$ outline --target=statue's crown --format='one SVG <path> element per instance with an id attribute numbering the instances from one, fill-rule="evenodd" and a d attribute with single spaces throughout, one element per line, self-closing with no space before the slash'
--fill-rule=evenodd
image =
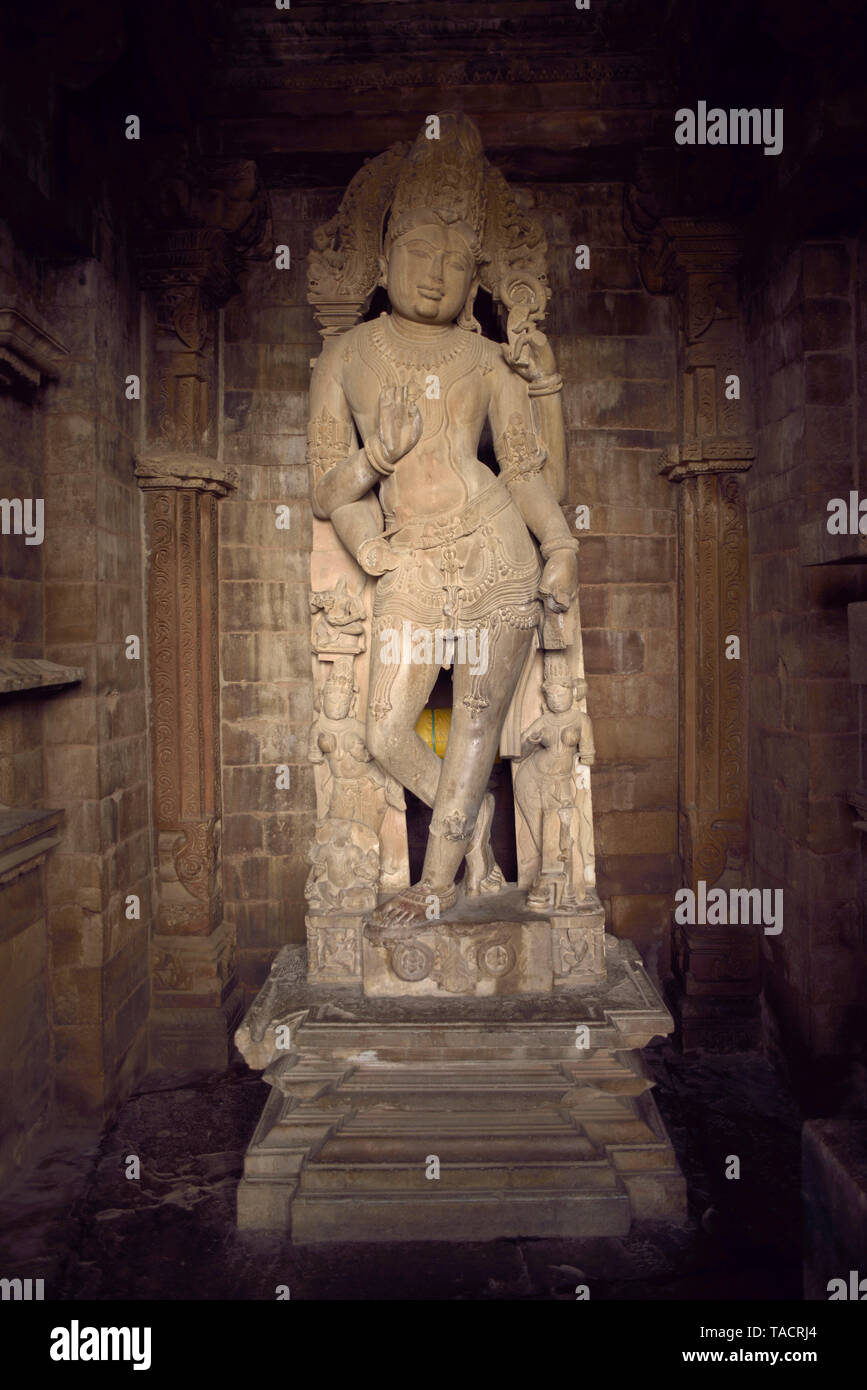
<path id="1" fill-rule="evenodd" d="M 545 653 L 543 668 L 544 672 L 544 684 L 548 686 L 571 686 L 573 682 L 573 676 L 566 657 L 559 652 Z"/>
<path id="2" fill-rule="evenodd" d="M 479 258 L 485 222 L 485 167 L 483 147 L 479 130 L 472 120 L 461 113 L 445 112 L 435 117 L 430 117 L 402 162 L 398 173 L 386 235 L 386 246 L 417 222 L 419 212 L 432 212 L 447 225 L 462 224 Z"/>
<path id="3" fill-rule="evenodd" d="M 333 663 L 325 682 L 325 686 L 345 688 L 355 690 L 355 684 L 352 658 L 338 657 Z"/>

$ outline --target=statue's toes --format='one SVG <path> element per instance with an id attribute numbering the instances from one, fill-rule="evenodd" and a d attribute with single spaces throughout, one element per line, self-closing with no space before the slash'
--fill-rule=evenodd
<path id="1" fill-rule="evenodd" d="M 506 880 L 504 875 L 497 865 L 493 870 L 486 875 L 480 886 L 482 893 L 491 894 L 501 891 L 506 885 Z"/>

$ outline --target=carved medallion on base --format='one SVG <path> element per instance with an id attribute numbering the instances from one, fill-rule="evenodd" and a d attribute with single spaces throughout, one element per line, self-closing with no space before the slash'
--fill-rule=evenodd
<path id="1" fill-rule="evenodd" d="M 594 890 L 588 890 L 580 909 L 543 916 L 527 912 L 524 893 L 510 884 L 500 894 L 471 899 L 461 895 L 456 905 L 439 920 L 414 924 L 410 929 L 366 923 L 362 932 L 363 991 L 369 996 L 480 996 L 543 993 L 600 982 L 605 980 L 604 911 Z"/>

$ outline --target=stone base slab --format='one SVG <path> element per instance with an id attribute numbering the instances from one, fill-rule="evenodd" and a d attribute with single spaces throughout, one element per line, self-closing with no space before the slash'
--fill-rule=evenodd
<path id="1" fill-rule="evenodd" d="M 673 1024 L 631 944 L 606 937 L 608 976 L 604 983 L 565 993 L 396 999 L 342 991 L 336 1003 L 304 979 L 290 947 L 279 953 L 270 978 L 237 1035 L 239 1048 L 273 1088 L 247 1153 L 238 1198 L 240 1228 L 288 1230 L 295 1242 L 494 1239 L 503 1237 L 623 1235 L 634 1218 L 685 1221 L 685 1185 L 649 1090 L 652 1085 L 635 1050 Z"/>
<path id="2" fill-rule="evenodd" d="M 311 983 L 353 984 L 361 979 L 365 994 L 374 997 L 493 996 L 548 993 L 556 989 L 576 989 L 605 978 L 604 910 L 595 891 L 589 889 L 586 900 L 573 911 L 537 914 L 527 910 L 525 892 L 510 884 L 500 893 L 467 899 L 461 890 L 457 904 L 439 919 L 423 922 L 410 929 L 375 926 L 361 914 L 310 914 L 305 918 L 308 949 L 308 978 Z"/>

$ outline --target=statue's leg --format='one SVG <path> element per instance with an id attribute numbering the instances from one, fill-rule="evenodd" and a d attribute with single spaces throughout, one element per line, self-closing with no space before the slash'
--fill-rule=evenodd
<path id="1" fill-rule="evenodd" d="M 468 897 L 499 892 L 505 885 L 505 877 L 496 862 L 491 845 L 491 832 L 496 800 L 489 791 L 483 797 L 465 859 L 464 891 Z"/>
<path id="2" fill-rule="evenodd" d="M 397 661 L 393 663 L 383 662 L 379 641 L 373 641 L 371 648 L 370 679 L 366 731 L 366 745 L 382 767 L 406 788 L 429 806 L 434 804 L 442 765 L 440 759 L 415 731 L 415 725 L 426 703 L 441 668 L 433 662 Z M 395 618 L 394 623 L 397 628 L 401 620 Z"/>
<path id="3" fill-rule="evenodd" d="M 453 671 L 453 704 L 448 743 L 437 791 L 422 881 L 433 892 L 451 889 L 455 875 L 470 844 L 476 820 L 494 762 L 505 716 L 533 636 L 532 630 L 513 628 L 502 622 L 491 623 L 486 677 L 484 683 L 487 701 L 481 708 L 475 698 L 478 688 L 477 676 L 468 664 L 456 662 Z"/>

